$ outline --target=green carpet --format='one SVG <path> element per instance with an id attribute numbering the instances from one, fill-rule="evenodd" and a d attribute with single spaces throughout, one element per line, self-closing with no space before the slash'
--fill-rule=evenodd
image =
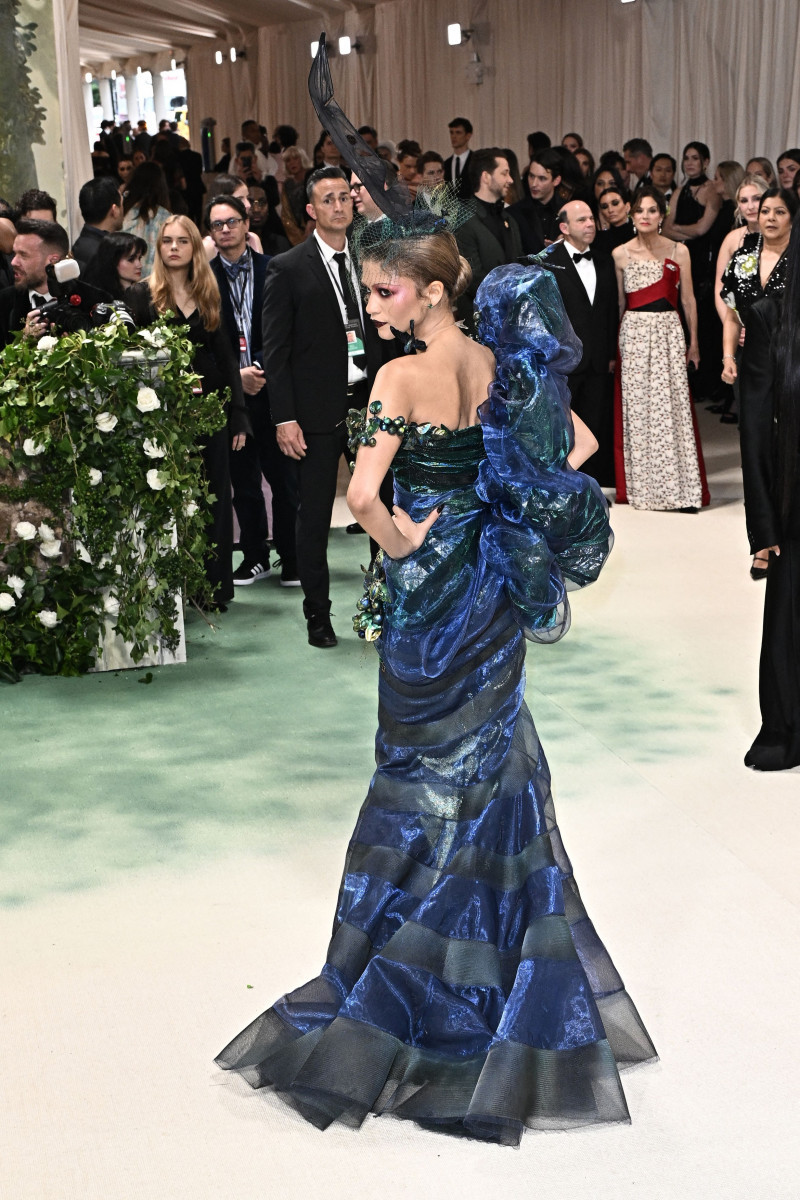
<path id="1" fill-rule="evenodd" d="M 330 547 L 333 619 L 340 641 L 334 650 L 316 650 L 307 645 L 301 590 L 280 588 L 277 576 L 236 591 L 236 600 L 211 628 L 195 611 L 187 619 L 187 664 L 153 669 L 149 685 L 145 669 L 67 679 L 27 676 L 20 685 L 0 687 L 3 800 L 0 806 L 0 904 L 19 904 L 58 890 L 83 888 L 104 882 L 113 873 L 186 857 L 192 860 L 249 847 L 255 852 L 278 852 L 282 835 L 300 836 L 310 822 L 315 829 L 340 819 L 349 827 L 362 801 L 374 759 L 377 655 L 353 633 L 351 620 L 361 583 L 360 561 L 368 552 L 367 539 L 332 531 Z"/>

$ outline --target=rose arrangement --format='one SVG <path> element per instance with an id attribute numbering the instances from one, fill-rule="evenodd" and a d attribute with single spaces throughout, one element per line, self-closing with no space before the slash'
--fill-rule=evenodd
<path id="1" fill-rule="evenodd" d="M 208 498 L 198 443 L 225 423 L 222 398 L 202 395 L 191 367 L 192 347 L 182 328 L 163 321 L 150 329 L 133 330 L 115 319 L 96 330 L 40 339 L 38 343 L 19 337 L 0 356 L 0 678 L 15 682 L 26 672 L 75 675 L 90 669 L 107 621 L 132 646 L 131 657 L 138 662 L 159 640 L 172 650 L 178 643 L 176 592 L 204 601 L 209 595 L 203 568 Z"/>

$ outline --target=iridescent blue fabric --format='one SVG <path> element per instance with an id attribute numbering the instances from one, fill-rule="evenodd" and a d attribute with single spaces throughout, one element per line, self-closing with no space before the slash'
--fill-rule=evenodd
<path id="1" fill-rule="evenodd" d="M 357 1124 L 370 1112 L 407 1117 L 430 1127 L 516 1145 L 525 1127 L 556 1128 L 629 1119 L 618 1068 L 655 1057 L 652 1043 L 583 907 L 557 827 L 546 761 L 524 698 L 525 637 L 552 641 L 569 627 L 567 588 L 595 580 L 611 547 L 606 504 L 595 482 L 567 465 L 572 433 L 565 373 L 581 354 L 550 273 L 536 266 L 508 266 L 491 274 L 477 293 L 480 335 L 497 355 L 496 378 L 476 426 L 452 431 L 439 427 L 408 427 L 394 462 L 396 501 L 417 519 L 445 504 L 420 550 L 403 560 L 384 559 L 389 599 L 380 641 L 379 716 L 374 774 L 350 844 L 327 961 L 319 977 L 281 999 L 230 1043 L 216 1060 L 258 1087 L 272 1083 L 319 1128 L 336 1119 Z"/>

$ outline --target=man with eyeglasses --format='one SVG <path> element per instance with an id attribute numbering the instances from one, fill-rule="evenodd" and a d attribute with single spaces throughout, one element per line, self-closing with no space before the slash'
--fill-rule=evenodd
<path id="1" fill-rule="evenodd" d="M 281 561 L 281 587 L 300 587 L 296 563 L 295 529 L 297 512 L 296 492 L 292 467 L 279 449 L 271 418 L 263 364 L 262 329 L 260 317 L 269 258 L 252 250 L 247 243 L 248 221 L 243 201 L 231 196 L 215 196 L 206 209 L 206 221 L 218 252 L 210 264 L 220 289 L 222 320 L 238 359 L 244 395 L 253 431 L 242 449 L 230 456 L 233 503 L 239 524 L 243 560 L 233 573 L 234 586 L 248 586 L 271 575 L 268 541 L 268 520 L 262 485 L 262 474 L 272 489 L 273 543 Z"/>
<path id="2" fill-rule="evenodd" d="M 359 281 L 347 241 L 347 231 L 353 219 L 353 201 L 346 175 L 339 167 L 323 167 L 311 173 L 306 186 L 308 215 L 317 225 L 311 237 L 270 261 L 264 291 L 263 324 L 264 365 L 279 447 L 297 465 L 299 497 L 297 553 L 309 645 L 326 649 L 338 644 L 330 619 L 330 595 L 327 547 L 340 459 L 348 453 L 345 418 L 349 409 L 366 407 L 372 381 L 383 360 L 376 328 L 363 311 Z"/>

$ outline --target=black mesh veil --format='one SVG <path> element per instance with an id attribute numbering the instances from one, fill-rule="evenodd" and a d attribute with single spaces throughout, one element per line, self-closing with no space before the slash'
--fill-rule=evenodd
<path id="1" fill-rule="evenodd" d="M 326 36 L 323 31 L 320 35 L 318 50 L 311 67 L 308 84 L 312 104 L 323 127 L 328 133 L 347 163 L 365 186 L 376 203 L 391 219 L 400 220 L 409 215 L 415 204 L 408 187 L 396 178 L 395 173 L 381 157 L 366 144 L 333 97 L 333 87 L 326 47 Z"/>
<path id="2" fill-rule="evenodd" d="M 389 264 L 397 248 L 405 239 L 445 231 L 453 232 L 473 216 L 473 206 L 460 200 L 453 185 L 441 184 L 431 189 L 419 188 L 415 199 L 406 184 L 397 178 L 395 171 L 363 140 L 335 100 L 326 47 L 325 32 L 320 35 L 319 47 L 309 75 L 309 92 L 316 114 L 348 165 L 357 175 L 386 217 L 381 221 L 355 223 L 351 248 L 358 259 L 367 248 L 379 245 L 385 250 L 384 261 Z"/>

